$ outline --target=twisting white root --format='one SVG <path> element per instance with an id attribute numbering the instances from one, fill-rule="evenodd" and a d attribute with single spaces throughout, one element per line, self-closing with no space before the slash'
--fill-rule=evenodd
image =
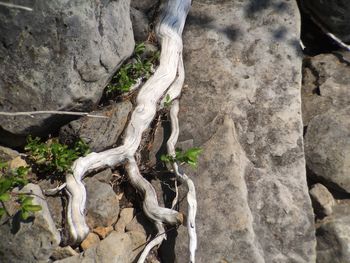
<path id="1" fill-rule="evenodd" d="M 195 219 L 197 210 L 197 205 L 195 187 L 193 181 L 184 173 L 179 170 L 178 164 L 175 161 L 172 165 L 177 179 L 178 180 L 186 185 L 188 190 L 187 195 L 188 208 L 187 215 L 187 225 L 189 238 L 189 242 L 190 262 L 193 263 L 195 262 L 195 252 L 197 248 L 197 239 Z M 170 111 L 171 125 L 172 132 L 170 137 L 167 143 L 167 150 L 169 155 L 175 157 L 175 145 L 178 139 L 179 131 L 178 117 L 179 105 L 179 101 L 175 99 L 172 103 Z"/>
<path id="2" fill-rule="evenodd" d="M 89 231 L 85 221 L 84 214 L 86 199 L 86 191 L 82 181 L 83 176 L 88 172 L 105 166 L 114 167 L 125 162 L 130 182 L 144 197 L 143 208 L 145 213 L 156 225 L 159 231 L 164 229 L 162 223 L 173 224 L 180 224 L 182 221 L 182 215 L 175 210 L 159 207 L 156 197 L 156 193 L 150 183 L 142 177 L 139 171 L 134 157 L 141 141 L 142 134 L 149 126 L 155 116 L 157 108 L 157 104 L 170 86 L 172 91 L 174 86 L 178 86 L 178 82 L 184 83 L 179 77 L 183 78 L 182 54 L 182 41 L 181 36 L 187 14 L 191 4 L 191 0 L 168 0 L 164 7 L 164 11 L 157 27 L 156 32 L 161 44 L 160 64 L 154 74 L 141 88 L 136 100 L 136 107 L 132 114 L 131 119 L 126 129 L 123 144 L 119 147 L 98 153 L 91 153 L 86 156 L 76 160 L 72 167 L 73 174 L 66 175 L 66 190 L 69 198 L 67 212 L 67 221 L 73 243 L 79 242 L 85 238 Z M 165 234 L 157 236 L 156 240 L 147 245 L 146 250 L 149 251 L 155 245 L 160 244 L 165 237 Z M 139 262 L 143 262 L 147 254 L 144 252 Z"/>

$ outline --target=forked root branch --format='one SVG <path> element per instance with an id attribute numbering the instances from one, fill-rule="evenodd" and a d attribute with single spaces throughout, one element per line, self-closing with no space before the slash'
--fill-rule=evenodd
<path id="1" fill-rule="evenodd" d="M 67 211 L 67 219 L 72 242 L 77 243 L 83 240 L 90 231 L 85 221 L 84 213 L 86 201 L 86 190 L 82 182 L 83 177 L 87 172 L 107 166 L 112 168 L 124 164 L 132 186 L 138 190 L 143 196 L 143 210 L 147 217 L 155 223 L 159 234 L 164 232 L 164 224 L 174 225 L 181 224 L 183 220 L 183 215 L 172 209 L 164 208 L 159 206 L 154 188 L 140 173 L 135 158 L 135 154 L 141 142 L 142 134 L 149 126 L 156 114 L 158 102 L 168 94 L 172 100 L 180 95 L 184 79 L 184 72 L 182 58 L 182 41 L 181 37 L 185 21 L 191 4 L 191 0 L 168 0 L 159 21 L 156 32 L 161 44 L 160 64 L 156 71 L 141 88 L 136 100 L 136 106 L 126 129 L 123 144 L 119 147 L 98 153 L 92 153 L 77 160 L 72 167 L 73 173 L 66 176 L 66 189 L 69 199 Z M 190 239 L 190 262 L 194 262 L 194 255 L 196 247 L 196 237 L 194 220 L 196 212 L 196 204 L 194 186 L 191 180 L 184 174 L 180 173 L 175 162 L 173 166 L 177 179 L 186 184 L 189 190 L 187 198 L 189 202 L 188 219 L 187 223 Z M 176 99 L 171 107 L 172 129 L 172 136 L 168 142 L 168 153 L 173 154 L 178 135 L 178 123 L 177 118 L 178 102 Z M 144 262 L 148 253 L 154 246 L 158 245 L 167 237 L 163 234 L 158 236 L 147 245 L 138 262 Z"/>

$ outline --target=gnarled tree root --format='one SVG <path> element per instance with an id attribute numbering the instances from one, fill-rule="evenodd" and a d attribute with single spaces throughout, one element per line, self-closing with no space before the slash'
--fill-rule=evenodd
<path id="1" fill-rule="evenodd" d="M 72 167 L 73 173 L 66 176 L 66 189 L 68 196 L 67 220 L 72 242 L 77 243 L 83 240 L 90 231 L 85 221 L 84 214 L 86 199 L 86 191 L 81 179 L 87 172 L 107 166 L 112 168 L 125 163 L 130 183 L 144 196 L 143 207 L 144 212 L 157 226 L 158 234 L 156 238 L 146 246 L 145 251 L 141 255 L 139 262 L 143 262 L 152 247 L 161 243 L 165 237 L 163 223 L 173 225 L 182 223 L 182 215 L 175 210 L 159 207 L 155 191 L 150 183 L 141 176 L 134 156 L 140 144 L 143 132 L 148 128 L 155 116 L 158 102 L 165 97 L 167 91 L 172 100 L 180 95 L 184 77 L 182 57 L 182 41 L 181 36 L 186 18 L 192 0 L 168 0 L 159 21 L 156 32 L 161 44 L 160 64 L 154 74 L 141 88 L 136 100 L 136 107 L 132 114 L 131 119 L 126 129 L 123 144 L 119 147 L 98 153 L 92 153 L 75 161 Z M 190 239 L 190 261 L 194 263 L 194 254 L 196 247 L 196 242 L 194 218 L 196 211 L 196 205 L 194 187 L 192 182 L 186 175 L 179 172 L 178 166 L 174 162 L 173 167 L 177 178 L 186 184 L 189 190 L 188 196 L 189 208 L 188 222 Z M 174 145 L 177 141 L 178 129 L 176 107 L 172 106 L 176 113 L 172 118 L 174 125 L 173 136 L 168 142 L 168 151 L 170 155 L 174 153 Z M 174 103 L 179 110 L 177 99 Z"/>

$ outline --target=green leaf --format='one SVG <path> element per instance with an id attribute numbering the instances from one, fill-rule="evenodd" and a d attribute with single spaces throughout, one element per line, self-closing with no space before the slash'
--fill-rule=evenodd
<path id="1" fill-rule="evenodd" d="M 23 195 L 23 196 L 20 197 L 20 202 L 22 206 L 31 205 L 34 198 L 35 197 L 31 197 Z"/>
<path id="2" fill-rule="evenodd" d="M 11 179 L 9 178 L 2 178 L 0 181 L 0 194 L 4 193 L 10 190 L 13 185 L 13 183 Z"/>
<path id="3" fill-rule="evenodd" d="M 188 151 L 186 151 L 184 155 L 188 157 L 190 160 L 195 161 L 196 161 L 199 155 L 202 151 L 202 149 L 198 148 L 193 148 L 189 149 Z"/>
<path id="4" fill-rule="evenodd" d="M 41 211 L 42 209 L 43 208 L 39 205 L 25 205 L 24 208 L 26 211 L 33 212 Z"/>
<path id="5" fill-rule="evenodd" d="M 0 201 L 4 201 L 5 202 L 10 200 L 10 194 L 8 193 L 4 193 L 0 195 Z"/>
<path id="6" fill-rule="evenodd" d="M 164 162 L 170 162 L 170 160 L 169 156 L 163 154 L 163 155 L 160 156 L 160 160 Z"/>
<path id="7" fill-rule="evenodd" d="M 20 215 L 21 219 L 26 220 L 29 218 L 30 214 L 28 211 L 22 210 L 21 209 Z"/>

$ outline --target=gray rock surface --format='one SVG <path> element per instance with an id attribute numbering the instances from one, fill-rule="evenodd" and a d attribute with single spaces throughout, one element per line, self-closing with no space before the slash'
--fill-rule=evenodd
<path id="1" fill-rule="evenodd" d="M 0 160 L 3 161 L 9 161 L 19 156 L 19 153 L 16 151 L 10 148 L 5 147 L 1 146 L 0 147 Z"/>
<path id="2" fill-rule="evenodd" d="M 23 11 L 12 8 L 0 7 L 0 24 L 0 111 L 71 110 L 89 111 L 99 100 L 106 84 L 123 61 L 133 53 L 134 43 L 129 7 L 131 1 L 127 0 L 112 1 L 108 0 L 100 1 L 51 1 L 42 0 L 29 2 L 29 6 L 33 8 L 33 12 Z M 13 134 L 24 134 L 44 132 L 67 120 L 68 117 L 44 115 L 33 117 L 1 117 L 0 125 L 4 130 Z"/>
<path id="3" fill-rule="evenodd" d="M 192 1 L 192 7 L 184 32 L 184 54 L 186 73 L 185 87 L 180 103 L 180 142 L 193 140 L 193 145 L 203 148 L 197 171 L 185 170 L 193 179 L 197 188 L 198 211 L 197 222 L 198 239 L 197 262 L 224 262 L 257 263 L 298 262 L 311 263 L 316 261 L 315 240 L 313 214 L 306 181 L 300 94 L 301 80 L 301 55 L 299 49 L 299 12 L 295 1 L 206 1 Z M 187 258 L 187 236 L 182 226 L 176 241 L 176 253 L 178 262 L 185 262 Z"/>
<path id="4" fill-rule="evenodd" d="M 332 216 L 326 218 L 317 224 L 316 234 L 317 238 L 317 263 L 350 263 L 350 209 L 349 202 L 337 206 L 334 208 L 334 212 Z"/>
<path id="5" fill-rule="evenodd" d="M 305 154 L 308 168 L 313 172 L 314 176 L 320 177 L 322 179 L 331 186 L 335 186 L 350 193 L 350 109 L 350 104 L 349 106 L 338 110 L 330 110 L 323 114 L 315 117 L 310 121 L 305 137 Z"/>
<path id="6" fill-rule="evenodd" d="M 113 104 L 107 107 L 92 113 L 93 114 L 110 117 L 108 118 L 94 118 L 84 117 L 71 122 L 60 129 L 60 141 L 64 143 L 69 144 L 80 138 L 89 145 L 90 149 L 95 152 L 99 152 L 113 146 L 117 141 L 123 130 L 128 119 L 128 116 L 132 108 L 130 101 L 126 101 Z"/>
<path id="7" fill-rule="evenodd" d="M 59 263 L 97 263 L 124 263 L 133 262 L 142 250 L 146 241 L 146 236 L 139 232 L 134 232 L 122 233 L 112 232 L 106 239 L 102 240 L 98 246 L 94 248 L 89 249 L 82 254 L 78 256 L 71 257 L 61 260 L 54 262 Z"/>
<path id="8" fill-rule="evenodd" d="M 154 233 L 155 230 L 154 225 L 142 212 L 138 213 L 137 213 L 133 219 L 126 225 L 125 230 L 127 232 L 140 232 L 144 234 L 145 236 L 149 236 Z"/>
<path id="9" fill-rule="evenodd" d="M 39 186 L 34 184 L 29 184 L 22 188 L 21 193 L 33 193 L 34 195 L 33 204 L 42 206 L 42 210 L 35 213 L 34 219 L 29 219 L 25 221 L 21 221 L 18 216 L 15 216 L 5 224 L 0 225 L 0 262 L 22 263 L 23 262 L 33 263 L 40 262 L 46 262 L 58 246 L 61 240 L 60 235 L 55 225 L 42 192 Z"/>
<path id="10" fill-rule="evenodd" d="M 64 247 L 57 247 L 53 252 L 51 256 L 51 259 L 56 260 L 64 259 L 65 258 L 74 256 L 78 256 L 80 254 L 74 250 L 73 249 L 72 247 L 68 246 Z"/>
<path id="11" fill-rule="evenodd" d="M 146 15 L 141 11 L 137 9 L 131 7 L 130 12 L 130 17 L 132 22 L 133 28 L 134 38 L 136 42 L 144 42 L 147 38 L 149 31 L 149 21 Z"/>
<path id="12" fill-rule="evenodd" d="M 322 216 L 327 216 L 331 215 L 333 211 L 333 207 L 336 203 L 335 204 L 335 200 L 332 195 L 328 190 L 326 187 L 321 184 L 317 183 L 318 184 L 313 185 L 310 190 L 309 192 L 312 200 L 315 213 Z"/>
<path id="13" fill-rule="evenodd" d="M 133 219 L 135 210 L 133 209 L 135 208 L 125 208 L 121 210 L 118 220 L 114 227 L 114 229 L 118 232 L 125 232 L 125 228 Z"/>
<path id="14" fill-rule="evenodd" d="M 145 13 L 158 4 L 159 1 L 157 0 L 131 0 L 130 4 L 131 6 L 132 7 L 141 11 Z"/>
<path id="15" fill-rule="evenodd" d="M 350 42 L 350 19 L 349 15 L 350 11 L 350 6 L 348 0 L 302 0 L 301 3 L 305 10 L 310 13 L 315 20 L 322 25 L 325 29 L 334 34 L 341 39 L 346 42 Z"/>
<path id="16" fill-rule="evenodd" d="M 84 180 L 86 185 L 87 195 L 87 201 L 86 208 L 87 212 L 86 219 L 87 223 L 91 229 L 100 226 L 105 227 L 110 226 L 115 223 L 118 218 L 119 210 L 119 202 L 117 196 L 110 185 L 106 183 L 103 183 L 92 177 Z"/>
<path id="17" fill-rule="evenodd" d="M 311 119 L 316 116 L 324 113 L 330 109 L 341 109 L 346 106 L 350 105 L 350 96 L 348 96 L 348 88 L 350 81 L 350 57 L 349 52 L 337 52 L 333 54 L 321 54 L 304 60 L 302 93 L 302 111 L 304 127 L 305 125 L 306 127 Z"/>
<path id="18" fill-rule="evenodd" d="M 63 200 L 62 195 L 56 195 L 52 196 L 48 195 L 45 198 L 52 218 L 57 228 L 63 228 L 64 222 L 62 216 L 64 213 L 64 207 L 65 205 Z M 45 180 L 39 180 L 38 184 L 44 192 L 47 190 L 56 188 L 58 186 L 58 182 L 53 182 L 50 180 Z"/>

